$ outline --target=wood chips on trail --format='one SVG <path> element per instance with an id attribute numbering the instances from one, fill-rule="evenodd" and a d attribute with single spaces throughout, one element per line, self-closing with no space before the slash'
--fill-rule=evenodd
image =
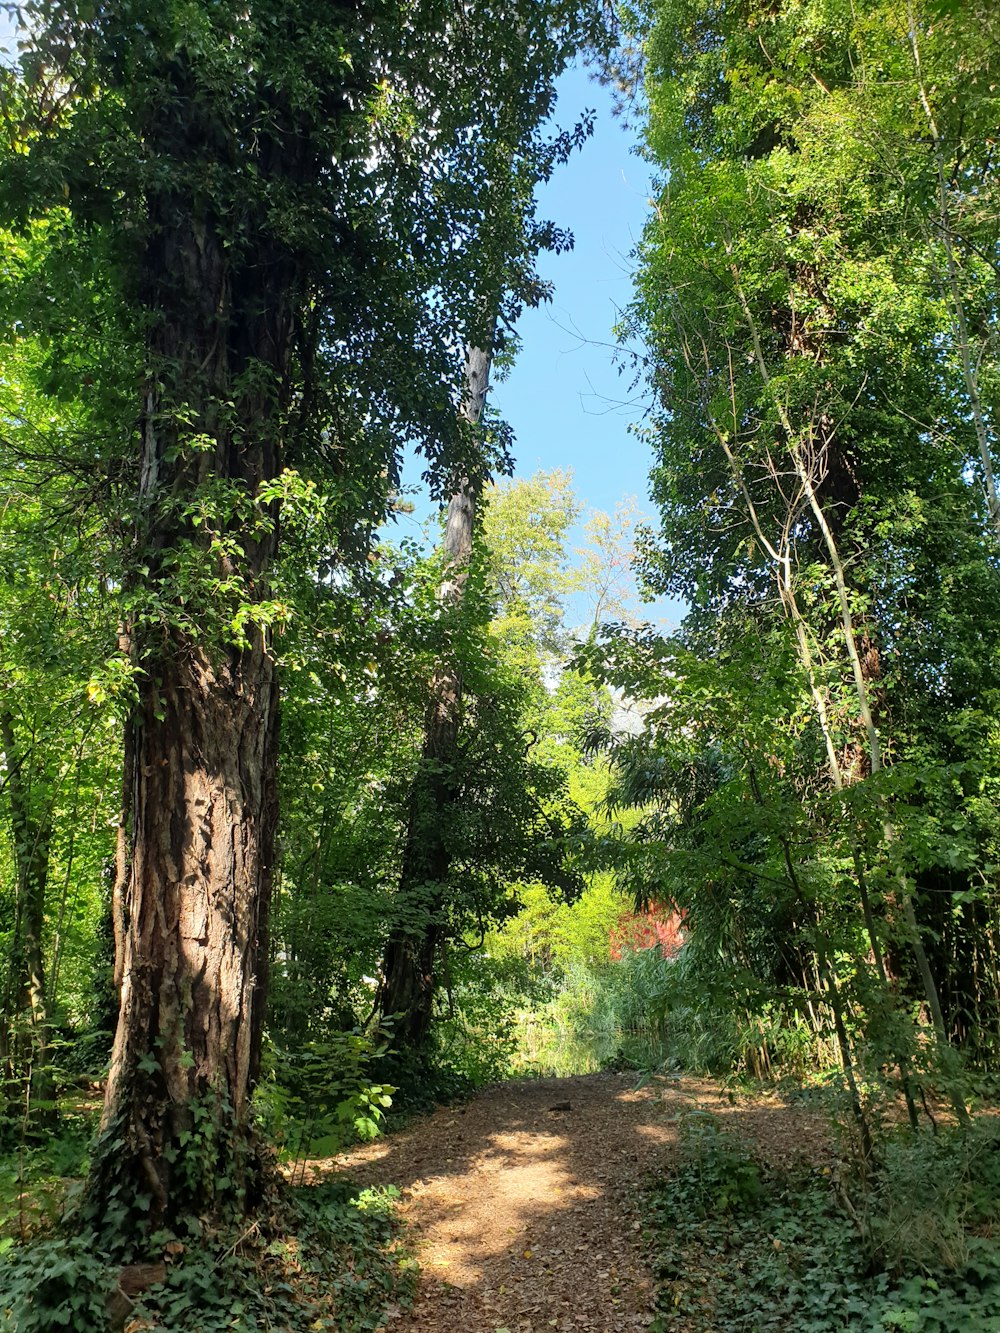
<path id="1" fill-rule="evenodd" d="M 763 1158 L 786 1163 L 797 1155 L 816 1160 L 827 1151 L 822 1119 L 768 1097 L 734 1103 L 717 1085 L 705 1080 L 660 1078 L 637 1090 L 634 1075 L 600 1074 L 570 1078 L 511 1082 L 486 1089 L 466 1106 L 441 1108 L 386 1139 L 358 1148 L 336 1161 L 359 1186 L 396 1185 L 403 1195 L 400 1207 L 422 1273 L 413 1309 L 393 1312 L 392 1328 L 430 1333 L 623 1333 L 648 1327 L 653 1315 L 654 1285 L 644 1244 L 640 1196 L 649 1176 L 670 1170 L 681 1113 L 697 1108 L 715 1112 Z"/>

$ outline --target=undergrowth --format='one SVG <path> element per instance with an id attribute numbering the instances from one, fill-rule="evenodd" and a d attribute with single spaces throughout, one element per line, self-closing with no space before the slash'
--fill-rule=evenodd
<path id="1" fill-rule="evenodd" d="M 993 1234 L 1000 1218 L 1000 1127 L 996 1121 L 982 1120 L 968 1132 L 900 1134 L 884 1141 L 876 1170 L 847 1172 L 839 1167 L 776 1170 L 761 1164 L 707 1112 L 685 1118 L 676 1171 L 650 1189 L 648 1200 L 659 1291 L 654 1333 L 676 1328 L 687 1333 L 771 1333 L 985 1333 L 1000 1329 L 1000 1239 Z"/>
<path id="2" fill-rule="evenodd" d="M 0 1264 L 0 1329 L 5 1333 L 49 1333 L 57 1328 L 86 1333 L 108 1328 L 127 1328 L 130 1333 L 321 1333 L 359 1333 L 380 1328 L 390 1313 L 410 1303 L 416 1265 L 399 1245 L 393 1213 L 394 1191 L 356 1191 L 341 1180 L 286 1192 L 278 1208 L 243 1229 L 210 1231 L 193 1219 L 182 1236 L 164 1232 L 152 1237 L 147 1275 L 160 1279 L 143 1292 L 130 1292 L 129 1278 L 142 1275 L 142 1266 L 123 1270 L 100 1253 L 91 1234 L 57 1232 L 10 1249 Z"/>
<path id="3" fill-rule="evenodd" d="M 0 1333 L 123 1333 L 362 1333 L 382 1326 L 390 1309 L 408 1304 L 415 1266 L 400 1246 L 393 1217 L 394 1191 L 359 1193 L 341 1180 L 302 1188 L 307 1156 L 336 1153 L 352 1142 L 378 1135 L 394 1089 L 370 1081 L 369 1063 L 384 1051 L 356 1034 L 340 1034 L 335 1040 L 306 1045 L 291 1058 L 275 1053 L 257 1103 L 263 1131 L 274 1144 L 293 1184 L 274 1182 L 256 1218 L 209 1225 L 195 1216 L 185 1220 L 182 1231 L 145 1232 L 127 1222 L 111 1226 L 107 1212 L 94 1219 L 76 1205 L 81 1199 L 99 1107 L 95 1098 L 64 1099 L 48 1136 L 25 1134 L 26 1118 L 9 1126 L 7 1151 L 0 1156 Z"/>
<path id="4" fill-rule="evenodd" d="M 784 1075 L 801 1080 L 830 1065 L 832 1053 L 792 1005 L 759 999 L 738 1013 L 691 965 L 684 951 L 677 958 L 665 958 L 657 947 L 624 951 L 620 958 L 596 964 L 571 962 L 552 978 L 548 994 L 526 996 L 516 1009 L 516 1043 L 510 1066 L 514 1075 L 562 1076 L 591 1073 L 608 1068 L 669 1069 L 720 1076 L 736 1073 L 769 1079 Z"/>
<path id="5" fill-rule="evenodd" d="M 57 1127 L 43 1136 L 24 1134 L 24 1124 L 15 1124 L 0 1156 L 0 1258 L 16 1244 L 53 1225 L 65 1206 L 67 1195 L 86 1172 L 98 1115 L 97 1104 L 82 1098 L 66 1098 L 61 1104 Z"/>

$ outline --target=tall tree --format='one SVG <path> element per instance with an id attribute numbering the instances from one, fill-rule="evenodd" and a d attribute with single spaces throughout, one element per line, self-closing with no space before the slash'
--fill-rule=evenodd
<path id="1" fill-rule="evenodd" d="M 970 379 L 968 301 L 990 307 L 996 276 L 981 261 L 978 202 L 994 197 L 990 158 L 966 140 L 966 128 L 986 112 L 978 76 L 994 57 L 963 14 L 885 3 L 798 8 L 667 3 L 648 6 L 649 148 L 669 176 L 644 239 L 634 324 L 649 340 L 657 399 L 655 493 L 662 515 L 661 542 L 648 548 L 647 571 L 657 587 L 687 596 L 693 607 L 687 633 L 711 658 L 739 652 L 751 626 L 769 644 L 777 615 L 790 633 L 828 781 L 853 831 L 839 883 L 852 883 L 883 992 L 890 983 L 888 960 L 917 976 L 942 1053 L 948 1024 L 928 956 L 920 857 L 904 831 L 908 805 L 894 800 L 926 762 L 933 768 L 956 761 L 955 749 L 933 754 L 916 738 L 930 729 L 911 707 L 924 692 L 915 640 L 921 637 L 954 717 L 968 716 L 957 629 L 965 596 L 954 589 L 933 610 L 912 600 L 940 580 L 930 550 L 951 542 L 951 564 L 992 602 L 991 450 L 979 381 Z M 984 662 L 983 684 L 994 689 L 994 667 Z"/>
<path id="2" fill-rule="evenodd" d="M 263 0 L 247 5 L 54 4 L 27 5 L 31 34 L 21 81 L 5 76 L 25 115 L 21 148 L 8 159 L 8 205 L 41 216 L 67 210 L 103 244 L 112 261 L 110 313 L 143 369 L 133 431 L 116 461 L 126 515 L 122 632 L 134 698 L 126 733 L 125 811 L 119 847 L 115 910 L 121 1006 L 99 1150 L 90 1180 L 91 1211 L 110 1236 L 122 1236 L 122 1206 L 107 1207 L 123 1180 L 144 1182 L 133 1208 L 142 1231 L 185 1215 L 252 1207 L 259 1175 L 248 1101 L 257 1072 L 267 988 L 269 907 L 274 867 L 278 689 L 270 634 L 287 609 L 272 593 L 279 518 L 306 495 L 288 461 L 313 469 L 341 497 L 340 530 L 362 533 L 379 517 L 403 439 L 419 434 L 435 476 L 471 473 L 480 444 L 456 433 L 453 407 L 460 370 L 453 350 L 476 321 L 464 299 L 485 164 L 478 128 L 489 122 L 496 87 L 506 82 L 516 103 L 524 53 L 542 49 L 566 18 L 557 7 L 527 7 L 520 26 L 481 7 L 430 7 L 417 21 L 391 3 L 314 9 Z M 473 53 L 495 77 L 476 82 Z"/>
<path id="3" fill-rule="evenodd" d="M 385 1020 L 397 1016 L 394 1036 L 408 1048 L 417 1048 L 426 1041 L 432 1016 L 438 954 L 445 927 L 443 912 L 451 858 L 444 826 L 447 809 L 458 797 L 456 767 L 463 698 L 463 679 L 460 664 L 454 659 L 440 663 L 429 684 L 420 761 L 411 789 L 409 814 L 397 895 L 402 911 L 387 940 L 377 1005 Z M 469 574 L 479 484 L 464 478 L 449 503 L 441 548 L 443 576 L 438 596 L 444 615 L 461 613 Z M 475 430 L 482 420 L 492 359 L 491 349 L 470 348 L 467 354 L 465 392 L 460 412 L 463 422 Z"/>
<path id="4" fill-rule="evenodd" d="M 38 340 L 12 335 L 4 347 L 0 410 L 4 423 L 0 452 L 0 682 L 3 690 L 0 737 L 4 774 L 0 789 L 0 810 L 10 846 L 10 881 L 0 888 L 0 930 L 4 939 L 0 1015 L 0 1056 L 6 1091 L 29 1112 L 51 1114 L 50 1035 L 66 933 L 76 934 L 70 903 L 70 873 L 107 855 L 106 820 L 94 832 L 82 827 L 80 804 L 101 766 L 96 756 L 103 745 L 114 755 L 113 720 L 91 697 L 113 624 L 99 581 L 107 571 L 108 544 L 97 516 L 78 512 L 84 478 L 66 465 L 59 446 L 88 434 L 91 450 L 100 436 L 75 384 L 66 384 L 54 370 L 55 351 Z M 25 240 L 7 236 L 6 316 L 25 317 L 33 300 L 11 301 L 11 290 L 59 239 L 31 234 Z M 81 900 L 96 899 L 95 877 L 85 876 Z M 96 468 L 91 465 L 86 485 L 93 485 Z"/>
<path id="5" fill-rule="evenodd" d="M 533 271 L 539 249 L 559 249 L 571 242 L 568 236 L 534 219 L 536 185 L 590 132 L 589 120 L 582 121 L 573 132 L 547 138 L 543 129 L 555 99 L 554 79 L 596 32 L 597 7 L 583 4 L 552 15 L 543 35 L 536 25 L 524 24 L 507 54 L 515 80 L 498 85 L 494 124 L 487 129 L 491 166 L 476 234 L 481 256 L 470 272 L 473 307 L 478 313 L 480 337 L 467 344 L 464 389 L 458 411 L 460 426 L 472 439 L 479 437 L 495 344 L 514 324 L 524 302 L 535 304 L 547 294 Z M 443 831 L 448 809 L 455 803 L 459 784 L 455 780 L 462 715 L 463 682 L 458 660 L 441 662 L 429 685 L 421 763 L 412 787 L 409 821 L 398 892 L 399 921 L 390 934 L 383 962 L 378 1007 L 384 1017 L 396 1016 L 396 1037 L 407 1046 L 417 1048 L 427 1041 L 437 983 L 435 962 L 444 933 L 442 917 L 451 858 Z M 444 567 L 440 598 L 443 609 L 460 618 L 482 491 L 491 478 L 489 470 L 482 467 L 456 474 L 449 500 L 442 550 Z"/>
<path id="6" fill-rule="evenodd" d="M 131 294 L 145 317 L 146 369 L 138 422 L 133 538 L 126 578 L 128 648 L 136 697 L 126 734 L 125 812 L 115 890 L 116 970 L 121 1006 L 105 1103 L 103 1144 L 90 1179 L 93 1199 L 104 1202 L 122 1177 L 143 1182 L 154 1227 L 189 1212 L 254 1201 L 255 1168 L 248 1101 L 258 1069 L 268 967 L 268 916 L 274 861 L 278 690 L 270 644 L 268 570 L 274 558 L 288 416 L 299 395 L 303 314 L 315 290 L 321 255 L 297 230 L 290 214 L 323 184 L 334 140 L 349 120 L 345 38 L 354 15 L 342 10 L 322 25 L 284 9 L 285 30 L 275 40 L 269 13 L 223 7 L 198 14 L 167 6 L 143 27 L 125 5 L 83 31 L 98 82 L 131 115 L 130 133 L 152 168 L 143 181 Z"/>

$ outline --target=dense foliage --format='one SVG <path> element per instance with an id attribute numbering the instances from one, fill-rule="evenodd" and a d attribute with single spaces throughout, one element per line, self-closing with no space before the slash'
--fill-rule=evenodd
<path id="1" fill-rule="evenodd" d="M 653 1192 L 650 1211 L 660 1288 L 659 1313 L 650 1326 L 657 1333 L 676 1327 L 699 1331 L 724 1327 L 738 1333 L 794 1327 L 810 1333 L 845 1330 L 869 1333 L 944 1333 L 988 1327 L 1000 1308 L 1000 1265 L 995 1245 L 985 1236 L 996 1217 L 996 1128 L 984 1125 L 975 1135 L 926 1138 L 917 1147 L 896 1141 L 888 1146 L 884 1172 L 875 1183 L 844 1180 L 841 1168 L 763 1165 L 709 1113 L 697 1112 L 683 1124 L 678 1172 Z"/>
<path id="2" fill-rule="evenodd" d="M 915 1119 L 923 1071 L 948 1084 L 957 1069 L 956 1052 L 981 1069 L 993 1064 L 999 1031 L 995 860 L 997 597 L 995 442 L 996 181 L 986 124 L 994 108 L 995 20 L 975 6 L 693 4 L 651 4 L 634 18 L 645 37 L 649 155 L 662 171 L 662 192 L 641 244 L 636 298 L 623 327 L 645 339 L 657 405 L 646 429 L 656 457 L 651 484 L 661 520 L 646 536 L 643 573 L 651 587 L 684 596 L 692 609 L 677 640 L 626 632 L 590 658 L 598 674 L 636 697 L 659 700 L 644 733 L 616 746 L 614 804 L 641 813 L 637 832 L 613 852 L 638 896 L 677 901 L 691 930 L 685 962 L 709 1006 L 736 1019 L 740 1057 L 757 1073 L 785 1059 L 798 1034 L 819 1064 L 836 1048 L 861 1108 L 863 1076 L 895 1068 Z"/>
<path id="3" fill-rule="evenodd" d="M 5 123 L 3 191 L 5 341 L 3 475 L 4 792 L 11 870 L 4 883 L 3 1066 L 7 1136 L 24 1144 L 52 1127 L 57 1095 L 76 1074 L 100 1075 L 114 1035 L 100 1134 L 76 1220 L 98 1249 L 126 1262 L 156 1259 L 164 1233 L 230 1225 L 269 1206 L 270 1150 L 252 1099 L 264 1090 L 270 1132 L 295 1145 L 376 1130 L 391 1092 L 364 1071 L 386 1045 L 371 1023 L 371 977 L 392 919 L 426 678 L 455 653 L 466 663 L 467 711 L 444 839 L 456 887 L 444 903 L 448 940 L 496 917 L 506 875 L 564 879 L 560 774 L 528 756 L 521 729 L 523 672 L 505 669 L 485 643 L 490 594 L 480 573 L 456 615 L 441 616 L 434 560 L 375 535 L 391 510 L 402 451 L 417 446 L 435 497 L 509 466 L 507 431 L 461 414 L 463 349 L 510 329 L 522 304 L 544 298 L 534 256 L 569 236 L 535 217 L 534 188 L 587 134 L 587 118 L 559 133 L 548 125 L 557 74 L 582 46 L 604 41 L 601 6 L 532 4 L 498 15 L 485 6 L 344 6 L 318 14 L 286 5 L 65 5 L 23 5 L 19 59 L 2 70 Z M 285 695 L 286 822 L 278 845 L 279 695 Z M 272 1032 L 263 1025 L 273 958 Z M 57 1030 L 73 1036 L 63 1060 Z"/>
<path id="4" fill-rule="evenodd" d="M 390 1110 L 412 1110 L 509 1074 L 678 1069 L 823 1082 L 848 1129 L 832 1182 L 770 1173 L 706 1122 L 689 1127 L 679 1172 L 653 1207 L 679 1255 L 664 1273 L 661 1324 L 942 1329 L 997 1305 L 991 1129 L 970 1122 L 1000 1054 L 1000 748 L 1000 564 L 997 109 L 1000 25 L 985 0 L 642 0 L 612 17 L 598 0 L 455 4 L 32 0 L 19 7 L 20 54 L 0 70 L 0 350 L 0 1249 L 5 1265 L 0 1327 L 91 1327 L 132 1316 L 145 1328 L 376 1327 L 410 1281 L 381 1198 L 301 1190 L 308 1159 L 380 1133 Z M 563 470 L 510 482 L 512 438 L 487 401 L 488 379 L 516 354 L 519 312 L 549 296 L 535 261 L 572 237 L 536 215 L 536 190 L 589 134 L 589 112 L 559 130 L 551 122 L 558 74 L 582 52 L 637 105 L 658 184 L 621 330 L 652 406 L 638 433 L 651 447 L 654 520 L 638 530 L 635 505 L 585 515 Z M 418 540 L 399 539 L 400 472 L 410 450 L 447 519 Z M 649 592 L 684 599 L 684 625 L 667 639 L 635 614 L 633 567 Z M 681 1269 L 709 1251 L 713 1272 L 694 1294 Z M 883 1132 L 901 1102 L 911 1137 Z"/>

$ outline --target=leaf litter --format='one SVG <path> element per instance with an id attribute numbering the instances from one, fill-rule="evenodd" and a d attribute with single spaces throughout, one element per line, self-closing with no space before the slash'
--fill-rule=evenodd
<path id="1" fill-rule="evenodd" d="M 409 1242 L 421 1268 L 413 1309 L 393 1308 L 390 1329 L 438 1333 L 625 1333 L 648 1328 L 654 1317 L 655 1286 L 644 1235 L 642 1194 L 650 1178 L 670 1172 L 681 1116 L 693 1110 L 710 1111 L 743 1137 L 758 1156 L 776 1163 L 798 1157 L 815 1163 L 829 1158 L 827 1122 L 820 1113 L 790 1106 L 775 1094 L 735 1100 L 723 1086 L 707 1079 L 659 1077 L 636 1089 L 634 1075 L 605 1073 L 568 1078 L 515 1081 L 486 1088 L 464 1108 L 442 1107 L 389 1137 L 357 1148 L 332 1162 L 361 1187 L 396 1185 Z"/>

